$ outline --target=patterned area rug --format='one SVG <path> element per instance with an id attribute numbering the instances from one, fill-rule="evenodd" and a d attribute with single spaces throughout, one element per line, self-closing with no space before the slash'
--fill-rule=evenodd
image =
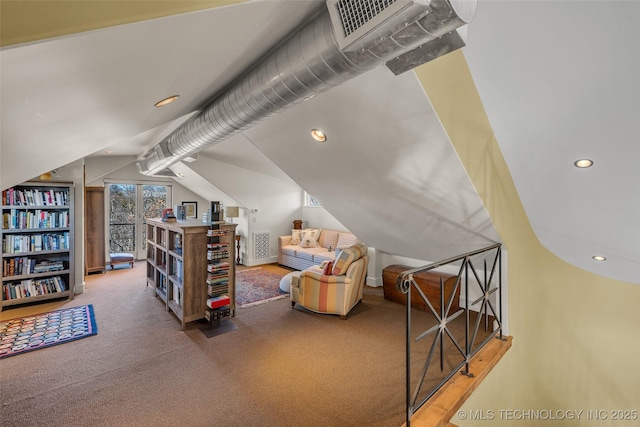
<path id="1" fill-rule="evenodd" d="M 236 303 L 238 307 L 245 307 L 287 297 L 289 294 L 280 290 L 279 285 L 281 279 L 284 275 L 273 273 L 259 267 L 236 272 Z"/>
<path id="2" fill-rule="evenodd" d="M 51 346 L 65 343 L 97 334 L 97 327 L 92 305 L 86 305 L 39 314 L 0 322 L 0 359 Z"/>

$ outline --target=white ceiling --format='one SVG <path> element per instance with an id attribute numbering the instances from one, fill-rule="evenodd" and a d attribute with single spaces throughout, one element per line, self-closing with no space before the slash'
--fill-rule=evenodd
<path id="1" fill-rule="evenodd" d="M 609 277 L 640 283 L 640 91 L 640 1 L 494 1 L 480 0 L 476 16 L 469 28 L 467 45 L 464 52 L 482 100 L 532 226 L 541 243 L 554 253 L 570 263 Z M 572 162 L 586 157 L 594 161 L 594 167 L 582 170 L 574 167 Z M 607 262 L 593 261 L 593 255 L 606 256 Z"/>
<path id="2" fill-rule="evenodd" d="M 637 191 L 640 175 L 632 162 L 640 159 L 639 129 L 640 125 L 640 60 L 636 44 L 640 38 L 640 2 L 610 1 L 575 2 L 505 1 L 479 0 L 478 13 L 469 28 L 465 54 L 533 228 L 544 245 L 570 263 L 605 276 L 640 284 L 640 198 Z M 111 150 L 115 154 L 141 154 L 161 139 L 285 35 L 307 18 L 321 2 L 297 1 L 259 1 L 114 27 L 2 49 L 0 58 L 1 162 L 0 185 L 4 188 L 83 157 Z M 208 152 L 239 166 L 274 171 L 268 159 L 243 156 L 256 150 L 222 145 Z M 153 109 L 153 102 L 179 92 L 180 100 L 162 109 Z M 596 164 L 589 170 L 577 170 L 571 164 L 580 157 L 592 158 Z M 609 258 L 600 264 L 590 258 L 599 253 Z M 383 133 L 389 123 L 371 122 Z M 326 106 L 320 101 L 316 115 L 321 117 Z M 363 105 L 376 102 L 361 99 Z M 390 105 L 403 100 L 388 100 Z"/>

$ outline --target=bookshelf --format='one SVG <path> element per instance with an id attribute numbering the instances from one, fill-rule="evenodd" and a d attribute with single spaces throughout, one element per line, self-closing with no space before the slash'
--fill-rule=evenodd
<path id="1" fill-rule="evenodd" d="M 207 232 L 209 227 L 200 220 L 178 220 L 174 222 L 164 222 L 158 218 L 146 220 L 146 234 L 147 252 L 146 275 L 147 285 L 153 287 L 156 296 L 163 301 L 166 310 L 173 313 L 180 320 L 183 330 L 187 323 L 201 319 L 205 317 L 204 308 L 207 297 L 206 289 L 207 243 Z"/>
<path id="2" fill-rule="evenodd" d="M 0 310 L 8 307 L 62 298 L 73 299 L 75 282 L 74 275 L 74 184 L 69 182 L 26 182 L 2 191 L 2 296 Z"/>

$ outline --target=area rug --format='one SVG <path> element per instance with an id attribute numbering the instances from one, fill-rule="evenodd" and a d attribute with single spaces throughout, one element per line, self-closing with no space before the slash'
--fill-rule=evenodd
<path id="1" fill-rule="evenodd" d="M 0 358 L 3 358 L 68 342 L 97 334 L 97 327 L 93 310 L 93 305 L 88 305 L 64 309 L 45 313 L 7 320 L 0 322 Z"/>
<path id="2" fill-rule="evenodd" d="M 236 274 L 236 305 L 239 307 L 245 307 L 258 304 L 265 303 L 270 301 L 287 297 L 289 294 L 280 290 L 279 285 L 280 281 L 284 275 L 277 274 L 258 267 L 250 269 L 238 271 Z"/>

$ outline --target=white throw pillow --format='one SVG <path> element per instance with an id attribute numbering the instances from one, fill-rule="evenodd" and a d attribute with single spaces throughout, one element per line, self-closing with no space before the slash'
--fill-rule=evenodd
<path id="1" fill-rule="evenodd" d="M 292 229 L 291 240 L 290 244 L 293 245 L 299 245 L 301 241 L 301 234 L 302 230 L 298 229 Z"/>
<path id="2" fill-rule="evenodd" d="M 301 240 L 299 246 L 303 248 L 314 248 L 318 246 L 317 239 L 316 241 L 318 235 L 320 231 L 316 230 L 307 229 L 302 231 L 301 236 Z M 316 234 L 314 231 L 318 231 Z"/>

